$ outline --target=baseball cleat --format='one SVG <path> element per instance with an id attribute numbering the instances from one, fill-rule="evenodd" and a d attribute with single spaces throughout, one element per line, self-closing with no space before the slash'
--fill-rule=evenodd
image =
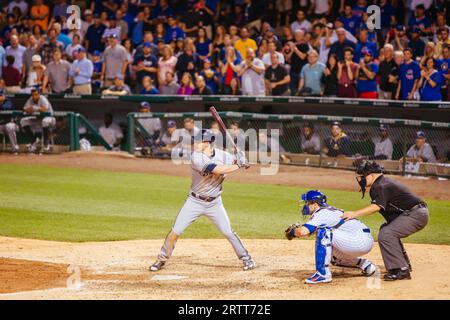
<path id="1" fill-rule="evenodd" d="M 250 259 L 243 261 L 244 265 L 243 270 L 246 271 L 251 270 L 255 268 L 256 268 L 256 264 L 254 260 L 252 258 L 248 258 Z"/>
<path id="2" fill-rule="evenodd" d="M 364 268 L 364 270 L 362 270 L 362 274 L 367 277 L 369 277 L 373 275 L 374 273 L 375 275 L 376 270 L 377 270 L 375 265 L 372 263 L 369 264 L 369 265 Z"/>
<path id="3" fill-rule="evenodd" d="M 155 263 L 150 266 L 149 270 L 153 272 L 159 271 L 165 264 L 165 262 L 157 260 Z"/>
<path id="4" fill-rule="evenodd" d="M 327 276 L 325 276 L 321 274 L 318 272 L 315 273 L 307 279 L 306 278 L 305 283 L 310 284 L 327 283 L 332 281 L 332 279 L 331 275 Z"/>
<path id="5" fill-rule="evenodd" d="M 393 270 L 389 270 L 388 273 L 384 275 L 384 280 L 387 281 L 403 280 L 407 280 L 411 279 L 411 277 L 409 269 L 391 269 Z"/>

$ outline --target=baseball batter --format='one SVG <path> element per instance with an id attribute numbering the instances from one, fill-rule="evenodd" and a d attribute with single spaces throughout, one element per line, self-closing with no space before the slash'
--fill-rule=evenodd
<path id="1" fill-rule="evenodd" d="M 309 284 L 332 282 L 332 276 L 329 266 L 330 263 L 337 266 L 346 267 L 355 267 L 360 268 L 365 276 L 371 276 L 376 272 L 376 268 L 374 264 L 368 260 L 360 257 L 371 251 L 374 241 L 371 235 L 370 230 L 367 226 L 358 220 L 343 221 L 342 217 L 344 212 L 328 205 L 326 195 L 317 190 L 311 190 L 301 196 L 304 205 L 302 211 L 302 215 L 311 215 L 311 219 L 306 223 L 302 225 L 296 224 L 289 226 L 286 231 L 286 237 L 291 240 L 295 237 L 300 237 L 309 235 L 316 232 L 316 250 L 315 248 L 316 272 L 304 281 Z"/>
<path id="2" fill-rule="evenodd" d="M 256 264 L 247 251 L 237 234 L 232 230 L 230 221 L 221 199 L 222 185 L 226 175 L 236 171 L 249 164 L 248 163 L 243 152 L 239 152 L 235 157 L 229 153 L 214 147 L 215 135 L 209 130 L 203 129 L 193 138 L 194 150 L 191 155 L 192 182 L 190 192 L 185 203 L 181 209 L 170 232 L 167 236 L 159 254 L 156 262 L 150 266 L 150 271 L 158 271 L 163 267 L 172 254 L 177 240 L 188 226 L 201 216 L 204 215 L 212 221 L 223 235 L 229 240 L 237 256 L 244 264 L 243 270 L 250 270 L 256 267 Z"/>

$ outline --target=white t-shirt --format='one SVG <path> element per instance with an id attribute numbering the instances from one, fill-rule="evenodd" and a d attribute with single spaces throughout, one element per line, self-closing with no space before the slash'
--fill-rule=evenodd
<path id="1" fill-rule="evenodd" d="M 307 20 L 305 18 L 305 20 L 301 22 L 295 21 L 291 24 L 291 29 L 293 33 L 297 32 L 295 31 L 301 29 L 305 31 L 309 31 L 311 27 L 311 23 Z"/>
<path id="2" fill-rule="evenodd" d="M 315 3 L 315 6 L 314 13 L 320 15 L 318 14 L 323 14 L 328 12 L 329 10 L 329 0 L 313 0 L 310 2 Z"/>
<path id="3" fill-rule="evenodd" d="M 265 96 L 265 91 L 264 72 L 261 72 L 261 74 L 256 73 L 253 69 L 247 69 L 244 73 L 241 78 L 242 84 L 242 89 L 243 95 L 252 96 Z M 256 57 L 252 62 L 257 67 L 265 69 L 264 62 Z M 241 68 L 244 68 L 246 63 L 245 61 L 242 61 L 240 65 Z"/>
<path id="4" fill-rule="evenodd" d="M 107 129 L 105 126 L 103 126 L 99 128 L 99 133 L 103 138 L 106 142 L 112 146 L 118 141 L 116 140 L 123 138 L 123 134 L 121 128 L 116 124 L 112 123 Z"/>
<path id="5" fill-rule="evenodd" d="M 263 61 L 265 66 L 270 66 L 272 64 L 271 61 L 271 53 L 265 53 L 262 58 L 262 62 Z M 285 59 L 282 53 L 276 51 L 275 53 L 276 53 L 279 59 L 279 63 L 283 65 L 285 64 Z"/>
<path id="6" fill-rule="evenodd" d="M 158 62 L 159 72 L 159 76 L 163 83 L 165 82 L 167 70 L 168 71 L 174 72 L 178 59 L 174 55 L 167 60 L 163 60 L 161 57 Z M 177 81 L 177 76 L 175 72 L 174 79 L 176 83 Z"/>

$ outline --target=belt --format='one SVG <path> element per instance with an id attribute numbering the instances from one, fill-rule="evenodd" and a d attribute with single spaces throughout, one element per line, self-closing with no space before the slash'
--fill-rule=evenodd
<path id="1" fill-rule="evenodd" d="M 80 86 L 92 84 L 89 82 L 81 84 L 74 84 L 74 86 Z"/>
<path id="2" fill-rule="evenodd" d="M 361 230 L 366 233 L 370 233 L 370 229 L 369 228 L 365 228 Z"/>
<path id="3" fill-rule="evenodd" d="M 216 199 L 218 198 L 216 197 L 207 197 L 199 195 L 193 192 L 191 192 L 190 195 L 194 197 L 203 201 L 210 202 L 211 202 Z"/>

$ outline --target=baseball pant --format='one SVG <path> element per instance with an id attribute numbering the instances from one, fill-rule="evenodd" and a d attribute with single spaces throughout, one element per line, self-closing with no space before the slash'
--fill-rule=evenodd
<path id="1" fill-rule="evenodd" d="M 48 144 L 48 140 L 49 134 L 50 129 L 56 126 L 56 118 L 52 117 L 44 117 L 42 120 L 34 116 L 29 116 L 31 117 L 25 117 L 20 120 L 20 124 L 24 131 L 31 135 L 35 136 L 37 131 L 42 127 L 43 134 L 44 138 L 44 144 Z"/>
<path id="2" fill-rule="evenodd" d="M 331 276 L 331 272 L 329 266 L 332 256 L 338 264 L 350 267 L 357 267 L 364 269 L 370 262 L 365 260 L 361 264 L 360 256 L 364 255 L 370 252 L 373 246 L 374 240 L 370 233 L 359 230 L 355 232 L 348 232 L 337 229 L 327 228 L 319 228 L 316 233 L 316 271 L 325 276 Z"/>
<path id="3" fill-rule="evenodd" d="M 171 231 L 166 238 L 164 244 L 158 257 L 159 261 L 167 261 L 172 255 L 177 239 L 183 233 L 186 228 L 203 215 L 213 222 L 220 232 L 225 236 L 232 246 L 239 259 L 246 260 L 251 258 L 237 234 L 232 230 L 229 218 L 223 205 L 221 197 L 219 197 L 212 201 L 208 202 L 189 196 L 181 209 L 176 219 Z"/>
<path id="4" fill-rule="evenodd" d="M 409 266 L 409 260 L 404 249 L 401 239 L 406 237 L 422 229 L 427 225 L 429 218 L 428 208 L 422 207 L 423 208 L 414 209 L 403 213 L 394 220 L 381 226 L 378 238 L 380 249 L 385 266 L 387 270 L 406 268 Z"/>
<path id="5" fill-rule="evenodd" d="M 17 140 L 16 132 L 20 131 L 18 125 L 13 122 L 9 122 L 9 123 L 2 125 L 0 125 L 0 134 L 6 134 L 8 137 L 11 144 L 13 150 L 18 150 L 19 148 L 17 141 Z"/>

